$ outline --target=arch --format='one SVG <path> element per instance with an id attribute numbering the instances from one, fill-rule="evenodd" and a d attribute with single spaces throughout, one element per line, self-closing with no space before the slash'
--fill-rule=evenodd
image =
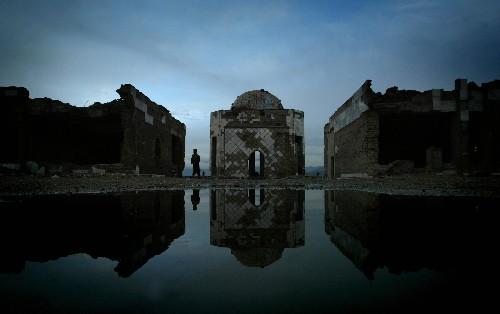
<path id="1" fill-rule="evenodd" d="M 156 138 L 154 146 L 154 157 L 156 162 L 160 161 L 161 157 L 161 142 L 159 137 L 157 138 Z"/>
<path id="2" fill-rule="evenodd" d="M 263 177 L 264 175 L 265 163 L 265 158 L 264 154 L 260 151 L 258 150 L 254 150 L 250 155 L 248 159 L 248 175 L 251 177 Z"/>
<path id="3" fill-rule="evenodd" d="M 263 189 L 249 189 L 247 194 L 248 196 L 248 198 L 251 204 L 257 207 L 258 207 L 263 204 L 263 203 L 265 199 L 265 190 Z"/>

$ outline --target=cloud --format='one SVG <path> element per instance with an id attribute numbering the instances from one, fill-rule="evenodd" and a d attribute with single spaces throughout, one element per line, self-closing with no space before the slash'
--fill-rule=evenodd
<path id="1" fill-rule="evenodd" d="M 318 1 L 313 4 L 299 1 L 189 1 L 124 1 L 117 5 L 115 1 L 19 1 L 7 0 L 0 3 L 0 38 L 3 44 L 0 61 L 0 85 L 25 85 L 34 97 L 52 97 L 77 105 L 108 101 L 117 97 L 115 90 L 123 83 L 131 83 L 157 103 L 165 105 L 173 114 L 187 125 L 187 151 L 198 146 L 203 157 L 208 155 L 209 112 L 221 109 L 227 109 L 237 96 L 247 90 L 264 88 L 279 97 L 286 107 L 305 111 L 306 149 L 308 164 L 322 164 L 323 126 L 329 116 L 367 79 L 373 79 L 373 88 L 382 91 L 391 86 L 410 89 L 452 88 L 454 78 L 463 77 L 481 82 L 496 79 L 500 70 L 500 39 L 497 34 L 500 27 L 500 2 L 491 0 L 395 1 Z"/>

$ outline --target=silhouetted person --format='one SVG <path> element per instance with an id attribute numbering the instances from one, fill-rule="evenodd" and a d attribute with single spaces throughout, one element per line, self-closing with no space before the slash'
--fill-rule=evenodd
<path id="1" fill-rule="evenodd" d="M 199 165 L 200 161 L 200 157 L 197 153 L 197 149 L 193 149 L 193 153 L 191 159 L 191 163 L 193 166 L 193 174 L 192 176 L 194 177 L 196 173 L 200 178 L 200 167 Z"/>
<path id="2" fill-rule="evenodd" d="M 192 191 L 191 200 L 193 208 L 193 210 L 197 210 L 197 206 L 200 202 L 199 189 L 193 189 Z"/>

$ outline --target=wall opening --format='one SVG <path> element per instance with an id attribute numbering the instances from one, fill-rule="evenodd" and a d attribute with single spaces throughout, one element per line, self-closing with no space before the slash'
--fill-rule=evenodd
<path id="1" fill-rule="evenodd" d="M 175 135 L 171 135 L 171 140 L 172 158 L 172 162 L 175 164 L 182 164 L 184 160 L 183 159 L 183 147 L 181 139 L 177 136 Z"/>
<path id="2" fill-rule="evenodd" d="M 446 163 L 451 161 L 451 115 L 443 114 L 408 114 L 398 113 L 396 114 L 384 115 L 380 116 L 379 151 L 378 159 L 380 164 L 385 165 L 397 160 L 405 160 L 413 162 L 415 168 L 422 168 L 427 166 L 427 153 L 430 148 L 436 149 L 442 152 L 442 162 Z"/>
<path id="3" fill-rule="evenodd" d="M 185 210 L 184 195 L 185 195 L 184 191 L 176 191 L 172 193 L 172 197 L 170 201 L 170 206 L 166 206 L 166 208 L 170 208 L 171 210 L 171 223 L 174 223 L 185 220 Z M 162 205 L 163 208 L 165 208 L 165 205 Z"/>
<path id="4" fill-rule="evenodd" d="M 161 160 L 161 143 L 160 138 L 156 138 L 154 146 L 154 157 L 156 165 L 158 167 Z"/>
<path id="5" fill-rule="evenodd" d="M 265 165 L 264 155 L 258 150 L 251 153 L 249 158 L 248 161 L 248 166 L 249 176 L 254 177 L 263 177 L 264 175 L 264 163 Z"/>
<path id="6" fill-rule="evenodd" d="M 295 141 L 297 156 L 297 171 L 298 175 L 303 175 L 305 174 L 305 170 L 304 165 L 305 164 L 304 160 L 303 141 L 303 137 L 301 136 L 295 136 Z"/>
<path id="7" fill-rule="evenodd" d="M 335 176 L 335 165 L 334 156 L 332 156 L 330 162 L 330 174 L 333 179 Z"/>
<path id="8" fill-rule="evenodd" d="M 300 221 L 304 220 L 304 214 L 305 206 L 304 208 L 305 196 L 305 191 L 297 191 L 298 195 L 298 198 L 297 203 L 298 201 L 297 211 L 295 219 L 296 221 Z"/>
<path id="9" fill-rule="evenodd" d="M 15 147 L 4 150 L 16 155 L 19 161 L 32 160 L 43 163 L 67 163 L 83 165 L 117 163 L 121 162 L 121 153 L 123 138 L 123 129 L 120 122 L 120 116 L 115 114 L 99 118 L 83 117 L 69 113 L 47 113 L 38 115 L 25 115 L 25 126 L 16 134 L 10 129 L 1 128 L 5 132 L 4 136 L 13 136 L 18 150 L 14 151 Z M 1 161 L 8 155 L 2 151 Z M 7 161 L 13 161 L 11 156 Z M 3 144 L 9 145 L 9 141 Z"/>
<path id="10" fill-rule="evenodd" d="M 216 198 L 216 191 L 214 190 L 210 190 L 210 213 L 212 221 L 217 219 L 217 211 L 216 207 L 217 203 Z"/>
<path id="11" fill-rule="evenodd" d="M 212 176 L 216 175 L 216 167 L 217 149 L 217 137 L 212 137 L 211 140 L 211 159 L 210 157 L 211 163 L 211 174 Z"/>
<path id="12" fill-rule="evenodd" d="M 249 189 L 248 192 L 248 197 L 251 204 L 255 206 L 259 206 L 264 203 L 265 197 L 265 193 L 264 189 Z"/>

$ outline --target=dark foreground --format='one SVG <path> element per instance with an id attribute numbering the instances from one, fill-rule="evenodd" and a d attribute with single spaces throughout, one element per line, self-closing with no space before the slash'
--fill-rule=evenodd
<path id="1" fill-rule="evenodd" d="M 15 195 L 24 195 L 92 193 L 100 193 L 138 191 L 167 190 L 171 189 L 210 188 L 219 189 L 230 188 L 303 189 L 353 190 L 389 194 L 418 195 L 467 196 L 500 197 L 500 176 L 478 177 L 469 177 L 426 175 L 397 176 L 377 178 L 347 179 L 337 179 L 333 180 L 322 177 L 291 177 L 279 179 L 241 179 L 204 177 L 198 178 L 185 177 L 179 178 L 173 178 L 160 175 L 117 175 L 89 176 L 38 177 L 34 176 L 0 176 L 0 196 Z"/>
<path id="2" fill-rule="evenodd" d="M 247 313 L 263 313 L 448 312 L 458 310 L 476 312 L 498 312 L 495 284 L 498 277 L 497 241 L 500 232 L 498 226 L 500 199 L 480 197 L 406 196 L 350 191 L 236 189 L 198 190 L 179 190 L 89 194 L 22 196 L 4 196 L 0 205 L 0 242 L 2 249 L 0 268 L 0 308 L 3 313 Z"/>

